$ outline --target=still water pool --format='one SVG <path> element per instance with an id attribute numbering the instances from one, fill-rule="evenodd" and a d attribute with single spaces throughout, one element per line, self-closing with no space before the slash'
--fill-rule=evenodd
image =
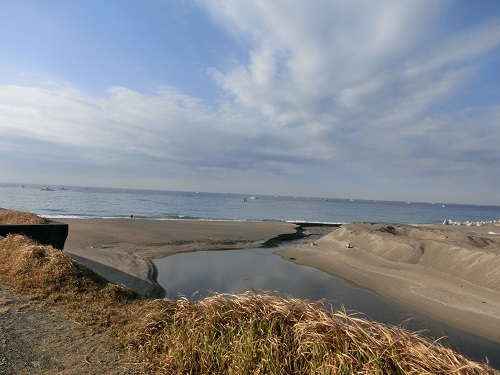
<path id="1" fill-rule="evenodd" d="M 158 282 L 166 291 L 166 297 L 175 299 L 181 296 L 200 298 L 210 295 L 210 291 L 222 293 L 241 293 L 247 291 L 271 291 L 313 301 L 323 299 L 329 300 L 335 309 L 340 309 L 343 305 L 347 311 L 361 312 L 371 319 L 388 324 L 402 324 L 412 330 L 426 329 L 432 337 L 448 336 L 452 345 L 470 358 L 483 360 L 486 355 L 493 366 L 500 368 L 500 344 L 495 343 L 443 324 L 428 317 L 406 308 L 365 289 L 359 288 L 341 279 L 307 266 L 298 265 L 283 259 L 274 252 L 290 246 L 289 244 L 276 248 L 262 248 L 243 250 L 205 251 L 178 254 L 154 261 L 159 273 Z"/>

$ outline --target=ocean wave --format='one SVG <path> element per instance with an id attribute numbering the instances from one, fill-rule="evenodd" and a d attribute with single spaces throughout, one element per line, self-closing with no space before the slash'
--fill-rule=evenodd
<path id="1" fill-rule="evenodd" d="M 260 222 L 264 221 L 275 222 L 282 222 L 282 220 L 269 220 L 247 219 L 225 218 L 199 217 L 184 215 L 155 216 L 149 216 L 133 215 L 133 219 L 149 220 L 168 221 L 198 221 L 231 222 Z M 84 215 L 39 215 L 48 219 L 131 219 L 130 216 L 106 216 Z"/>

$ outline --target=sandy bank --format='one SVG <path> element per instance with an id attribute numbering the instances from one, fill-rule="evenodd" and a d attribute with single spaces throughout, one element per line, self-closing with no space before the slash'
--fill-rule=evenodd
<path id="1" fill-rule="evenodd" d="M 342 226 L 317 241 L 279 252 L 282 257 L 300 264 L 309 265 L 334 275 L 340 276 L 363 287 L 373 290 L 383 296 L 452 325 L 500 343 L 500 233 L 500 227 L 495 225 L 475 227 L 431 225 L 420 226 L 356 223 Z"/>
<path id="2" fill-rule="evenodd" d="M 493 225 L 477 227 L 429 225 L 417 226 L 357 223 L 343 226 L 311 243 L 279 252 L 282 257 L 344 278 L 402 304 L 449 324 L 500 343 L 500 240 L 500 226 Z M 121 283 L 144 295 L 157 296 L 164 291 L 155 282 L 155 269 L 150 260 L 181 252 L 204 250 L 239 249 L 255 247 L 282 234 L 295 234 L 295 224 L 271 222 L 160 221 L 131 219 L 69 219 L 60 221 L 69 224 L 70 232 L 64 248 L 73 258 L 114 282 Z"/>
<path id="3" fill-rule="evenodd" d="M 113 282 L 121 283 L 144 295 L 159 296 L 164 291 L 155 282 L 155 270 L 150 260 L 182 252 L 205 250 L 239 249 L 256 247 L 273 238 L 284 235 L 297 233 L 294 224 L 274 222 L 232 222 L 210 221 L 178 221 L 127 219 L 66 219 L 57 221 L 69 224 L 69 233 L 64 249 L 76 260 Z"/>

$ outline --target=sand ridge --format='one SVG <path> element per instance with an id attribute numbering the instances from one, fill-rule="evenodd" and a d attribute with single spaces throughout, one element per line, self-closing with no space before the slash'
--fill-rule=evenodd
<path id="1" fill-rule="evenodd" d="M 281 256 L 297 263 L 312 266 L 332 274 L 337 275 L 380 294 L 447 323 L 500 343 L 500 270 L 500 235 L 488 234 L 496 228 L 463 228 L 447 226 L 415 226 L 396 224 L 370 223 L 355 223 L 342 226 L 320 239 L 311 243 L 279 252 Z"/>

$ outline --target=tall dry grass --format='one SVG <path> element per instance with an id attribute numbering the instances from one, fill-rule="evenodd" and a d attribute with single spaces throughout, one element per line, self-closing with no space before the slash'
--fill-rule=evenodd
<path id="1" fill-rule="evenodd" d="M 360 317 L 349 315 L 344 312 L 330 312 L 321 305 L 294 298 L 283 298 L 267 294 L 246 293 L 238 295 L 215 294 L 198 302 L 189 301 L 185 297 L 177 301 L 167 300 L 150 302 L 143 319 L 138 321 L 127 342 L 147 361 L 168 374 L 489 374 L 495 374 L 494 370 L 485 365 L 472 362 L 437 341 L 431 342 L 418 334 L 406 331 L 400 328 L 376 323 Z"/>
<path id="2" fill-rule="evenodd" d="M 48 220 L 31 213 L 27 212 L 17 211 L 0 208 L 0 224 L 44 224 L 48 222 Z"/>
<path id="3" fill-rule="evenodd" d="M 196 302 L 184 298 L 177 300 L 144 300 L 122 287 L 109 283 L 86 268 L 74 262 L 62 252 L 18 235 L 10 235 L 4 240 L 0 240 L 0 282 L 30 293 L 42 301 L 63 305 L 71 316 L 113 334 L 121 347 L 129 353 L 131 360 L 143 363 L 150 372 L 172 374 L 441 374 L 500 374 L 487 365 L 473 362 L 438 342 L 431 342 L 419 335 L 396 327 L 375 323 L 361 317 L 330 311 L 320 304 L 292 298 L 283 298 L 268 294 L 249 293 L 237 295 L 217 294 Z"/>
<path id="4" fill-rule="evenodd" d="M 123 286 L 110 283 L 103 278 L 87 268 L 75 262 L 65 253 L 47 245 L 42 245 L 27 237 L 20 235 L 8 235 L 4 240 L 0 240 L 0 283 L 29 294 L 35 299 L 47 304 L 58 304 L 63 305 L 75 315 L 78 320 L 100 327 L 115 327 L 120 330 L 130 317 L 130 312 L 141 299 L 138 295 Z"/>

